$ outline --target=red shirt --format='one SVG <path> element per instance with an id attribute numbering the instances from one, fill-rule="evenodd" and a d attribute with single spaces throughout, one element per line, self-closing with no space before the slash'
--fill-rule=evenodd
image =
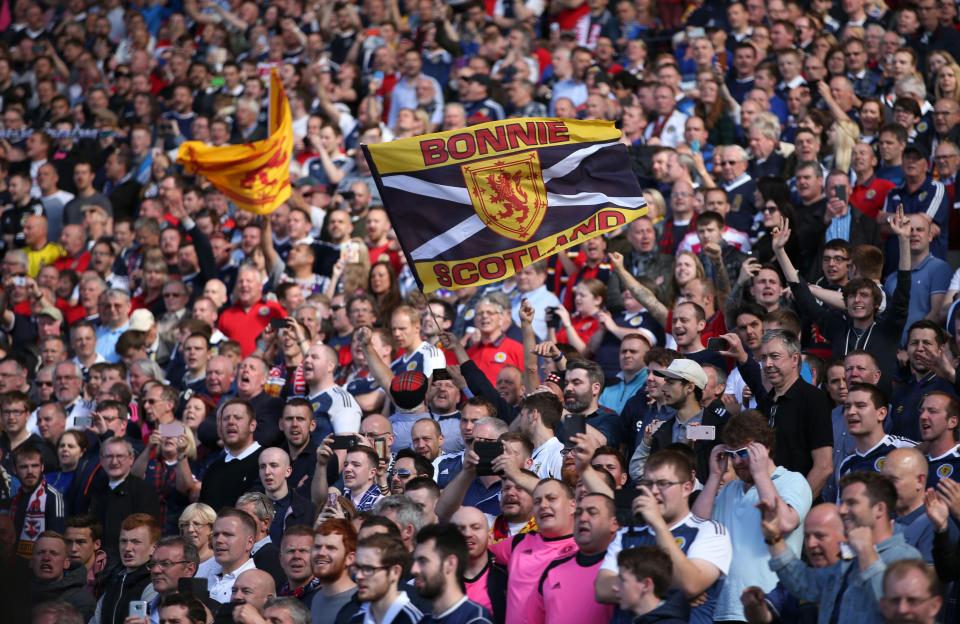
<path id="1" fill-rule="evenodd" d="M 594 334 L 600 327 L 599 321 L 594 317 L 585 317 L 574 314 L 571 318 L 571 324 L 576 332 L 586 344 Z M 569 336 L 566 328 L 562 327 L 556 332 L 556 338 L 558 343 L 569 344 Z"/>
<path id="2" fill-rule="evenodd" d="M 368 245 L 369 256 L 371 265 L 379 261 L 385 260 L 389 261 L 395 273 L 399 275 L 402 269 L 402 264 L 399 252 L 389 249 L 390 242 L 379 246 L 372 246 Z"/>
<path id="3" fill-rule="evenodd" d="M 260 300 L 248 310 L 244 310 L 242 304 L 238 302 L 234 304 L 222 313 L 219 320 L 218 327 L 227 337 L 238 342 L 241 348 L 242 356 L 247 358 L 256 348 L 256 341 L 272 319 L 282 319 L 288 316 L 284 308 L 277 302 Z"/>
<path id="4" fill-rule="evenodd" d="M 864 182 L 858 181 L 851 191 L 849 203 L 869 218 L 874 219 L 882 209 L 889 191 L 897 186 L 892 182 L 875 176 Z"/>
<path id="5" fill-rule="evenodd" d="M 53 263 L 54 267 L 61 271 L 68 270 L 72 270 L 79 274 L 86 270 L 90 264 L 91 256 L 90 251 L 85 251 L 76 257 L 65 256 L 61 258 Z"/>
<path id="6" fill-rule="evenodd" d="M 513 365 L 523 371 L 523 348 L 520 343 L 504 335 L 492 343 L 482 343 L 467 350 L 470 359 L 474 361 L 492 384 L 496 383 L 497 376 L 502 368 L 507 365 Z"/>

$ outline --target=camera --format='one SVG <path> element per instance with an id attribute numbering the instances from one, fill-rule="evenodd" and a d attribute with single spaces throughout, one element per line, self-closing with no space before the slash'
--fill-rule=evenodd
<path id="1" fill-rule="evenodd" d="M 546 308 L 545 315 L 545 321 L 548 327 L 556 330 L 560 328 L 561 323 L 561 319 L 557 312 L 557 306 L 550 306 Z"/>

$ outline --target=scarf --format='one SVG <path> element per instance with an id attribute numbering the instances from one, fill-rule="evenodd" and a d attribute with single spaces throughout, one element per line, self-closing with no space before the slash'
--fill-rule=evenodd
<path id="1" fill-rule="evenodd" d="M 40 485 L 31 493 L 27 502 L 23 527 L 19 538 L 17 551 L 20 556 L 29 559 L 32 555 L 34 543 L 45 530 L 45 515 L 47 500 L 47 485 L 45 479 L 41 479 Z M 23 491 L 17 493 L 16 509 Z"/>
<path id="2" fill-rule="evenodd" d="M 495 520 L 491 532 L 491 538 L 495 544 L 511 537 L 510 528 L 509 523 L 501 513 Z M 522 534 L 536 532 L 538 528 L 534 517 L 531 517 L 527 522 L 520 530 L 518 534 Z"/>
<path id="3" fill-rule="evenodd" d="M 374 505 L 382 495 L 380 488 L 374 483 L 361 497 L 359 501 L 355 504 L 357 511 L 371 511 Z M 350 488 L 344 487 L 342 495 L 352 500 L 352 494 Z"/>
<path id="4" fill-rule="evenodd" d="M 296 598 L 300 600 L 308 593 L 313 591 L 319 588 L 321 583 L 319 578 L 313 577 L 307 584 L 300 587 L 295 588 L 291 590 L 289 586 L 289 582 L 284 584 L 280 591 L 280 595 L 285 597 L 287 596 Z"/>

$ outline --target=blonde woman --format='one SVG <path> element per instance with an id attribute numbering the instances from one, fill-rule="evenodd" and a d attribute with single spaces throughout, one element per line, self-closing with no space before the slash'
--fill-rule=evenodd
<path id="1" fill-rule="evenodd" d="M 663 222 L 666 212 L 666 202 L 659 190 L 651 188 L 643 190 L 642 195 L 647 204 L 648 211 L 647 215 L 653 223 L 659 235 L 662 231 Z"/>
<path id="2" fill-rule="evenodd" d="M 957 64 L 956 59 L 948 52 L 941 50 L 930 51 L 927 61 L 927 65 L 928 73 L 932 76 L 937 76 L 941 68 L 947 65 Z"/>
<path id="3" fill-rule="evenodd" d="M 934 88 L 935 100 L 950 99 L 960 103 L 960 66 L 954 62 L 942 65 L 937 72 Z"/>
<path id="4" fill-rule="evenodd" d="M 833 124 L 828 131 L 828 139 L 830 144 L 833 148 L 833 168 L 848 173 L 850 169 L 851 160 L 853 148 L 859 141 L 860 137 L 860 131 L 858 125 L 854 122 L 848 119 L 841 119 Z"/>
<path id="5" fill-rule="evenodd" d="M 215 560 L 212 545 L 212 538 L 213 526 L 217 516 L 213 508 L 203 503 L 192 503 L 186 507 L 180 515 L 178 526 L 180 536 L 188 540 L 197 548 L 200 562 L 195 578 L 207 578 L 219 572 L 219 565 Z"/>

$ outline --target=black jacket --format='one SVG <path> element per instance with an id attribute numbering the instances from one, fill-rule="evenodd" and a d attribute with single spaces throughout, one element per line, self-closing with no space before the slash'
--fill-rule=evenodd
<path id="1" fill-rule="evenodd" d="M 271 575 L 274 579 L 276 587 L 281 587 L 287 582 L 287 578 L 280 565 L 280 550 L 278 545 L 271 541 L 260 548 L 253 556 L 254 563 L 257 569 L 264 571 Z"/>
<path id="2" fill-rule="evenodd" d="M 120 529 L 122 523 L 126 517 L 134 513 L 146 513 L 160 521 L 159 499 L 153 489 L 141 479 L 129 474 L 126 479 L 114 489 L 110 488 L 108 483 L 101 483 L 91 497 L 90 511 L 103 525 L 103 549 L 115 558 L 118 553 Z"/>
<path id="3" fill-rule="evenodd" d="M 31 584 L 31 603 L 35 605 L 50 601 L 61 601 L 69 603 L 77 609 L 83 617 L 84 621 L 88 621 L 94 614 L 96 601 L 86 587 L 87 574 L 86 569 L 82 564 L 73 563 L 60 579 L 53 581 L 43 581 L 33 578 Z"/>
<path id="4" fill-rule="evenodd" d="M 209 505 L 216 510 L 226 506 L 234 506 L 239 496 L 249 491 L 255 490 L 260 485 L 258 464 L 259 456 L 262 451 L 262 446 L 245 458 L 225 463 L 225 454 L 222 450 L 219 456 L 210 463 L 203 480 L 199 501 Z"/>
<path id="5" fill-rule="evenodd" d="M 284 406 L 284 400 L 262 392 L 248 400 L 256 413 L 257 427 L 253 437 L 264 447 L 280 446 L 285 441 L 279 428 L 279 423 Z"/>
<path id="6" fill-rule="evenodd" d="M 875 220 L 869 218 L 857 209 L 851 206 L 849 210 L 851 217 L 848 242 L 851 248 L 863 244 L 869 244 L 882 249 L 883 246 L 879 228 Z M 811 266 L 807 276 L 809 282 L 815 282 L 822 274 L 822 259 L 825 243 L 824 237 L 820 236 L 819 245 L 816 255 L 816 261 Z"/>
<path id="7" fill-rule="evenodd" d="M 731 416 L 719 399 L 704 408 L 701 424 L 705 426 L 712 426 L 716 427 L 714 440 L 698 440 L 694 442 L 693 449 L 696 459 L 696 475 L 709 475 L 709 459 L 712 449 L 721 441 L 723 429 Z M 651 446 L 651 455 L 655 452 L 665 448 L 672 444 L 672 428 L 678 417 L 674 416 L 661 425 L 654 434 Z"/>
<path id="8" fill-rule="evenodd" d="M 666 601 L 657 608 L 648 613 L 638 617 L 633 620 L 634 624 L 685 624 L 690 620 L 684 614 L 679 611 L 670 601 Z"/>
<path id="9" fill-rule="evenodd" d="M 119 569 L 106 585 L 100 609 L 100 624 L 122 624 L 129 614 L 129 603 L 133 600 L 140 600 L 144 590 L 151 582 L 151 577 L 145 566 L 141 566 L 128 573 L 124 567 Z"/>

